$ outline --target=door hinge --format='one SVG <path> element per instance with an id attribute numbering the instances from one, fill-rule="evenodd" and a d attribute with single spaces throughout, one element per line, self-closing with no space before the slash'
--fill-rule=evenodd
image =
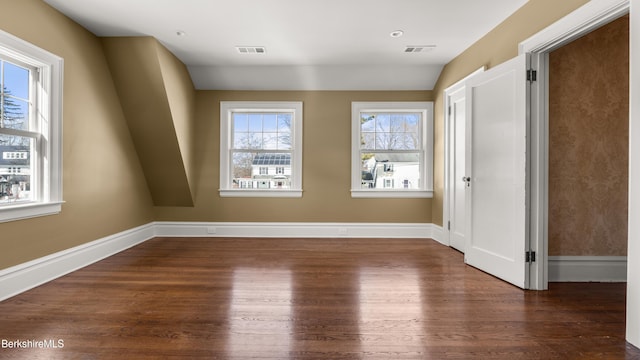
<path id="1" fill-rule="evenodd" d="M 451 116 L 452 112 L 452 106 L 448 106 L 448 115 Z"/>
<path id="2" fill-rule="evenodd" d="M 532 263 L 536 261 L 536 252 L 534 251 L 526 251 L 525 256 L 525 262 L 528 263 Z"/>
<path id="3" fill-rule="evenodd" d="M 530 70 L 527 70 L 527 81 L 533 82 L 537 81 L 537 71 L 532 69 L 528 69 Z"/>
<path id="4" fill-rule="evenodd" d="M 451 224 L 449 220 L 448 222 L 448 229 L 450 232 L 451 228 Z"/>

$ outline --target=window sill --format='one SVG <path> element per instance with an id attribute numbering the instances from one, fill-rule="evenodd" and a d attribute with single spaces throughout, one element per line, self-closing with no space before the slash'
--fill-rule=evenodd
<path id="1" fill-rule="evenodd" d="M 433 191 L 417 190 L 351 190 L 351 197 L 354 198 L 433 198 Z"/>
<path id="2" fill-rule="evenodd" d="M 32 202 L 18 205 L 4 205 L 0 206 L 0 223 L 37 217 L 57 214 L 61 212 L 61 207 L 64 202 L 52 202 L 40 203 Z"/>
<path id="3" fill-rule="evenodd" d="M 267 197 L 290 198 L 302 198 L 302 190 L 262 190 L 242 189 L 224 190 L 220 189 L 219 192 L 220 197 Z"/>

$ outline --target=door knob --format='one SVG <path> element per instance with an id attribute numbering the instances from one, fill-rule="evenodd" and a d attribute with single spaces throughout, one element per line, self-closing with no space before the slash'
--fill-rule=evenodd
<path id="1" fill-rule="evenodd" d="M 471 178 L 469 177 L 462 177 L 462 181 L 467 182 L 467 183 L 471 181 Z"/>

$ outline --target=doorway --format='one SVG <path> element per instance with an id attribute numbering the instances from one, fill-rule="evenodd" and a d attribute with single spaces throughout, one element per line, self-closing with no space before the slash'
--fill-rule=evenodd
<path id="1" fill-rule="evenodd" d="M 628 201 L 629 115 L 629 16 L 625 15 L 549 53 L 548 58 L 549 129 L 548 220 L 549 281 L 626 281 L 626 264 L 628 217 L 627 208 Z"/>

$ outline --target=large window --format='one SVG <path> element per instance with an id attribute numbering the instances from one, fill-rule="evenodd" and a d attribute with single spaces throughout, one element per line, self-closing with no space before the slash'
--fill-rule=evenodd
<path id="1" fill-rule="evenodd" d="M 352 110 L 352 197 L 433 197 L 433 167 L 433 122 L 432 118 L 433 104 L 429 102 L 353 102 Z"/>
<path id="2" fill-rule="evenodd" d="M 0 31 L 0 101 L 2 105 L 0 111 L 0 222 L 57 213 L 61 210 L 62 193 L 61 172 L 61 133 L 62 59 L 15 37 Z"/>
<path id="3" fill-rule="evenodd" d="M 269 196 L 298 197 L 302 196 L 302 102 L 244 102 L 222 101 L 220 107 L 221 139 L 220 168 L 220 196 Z"/>

